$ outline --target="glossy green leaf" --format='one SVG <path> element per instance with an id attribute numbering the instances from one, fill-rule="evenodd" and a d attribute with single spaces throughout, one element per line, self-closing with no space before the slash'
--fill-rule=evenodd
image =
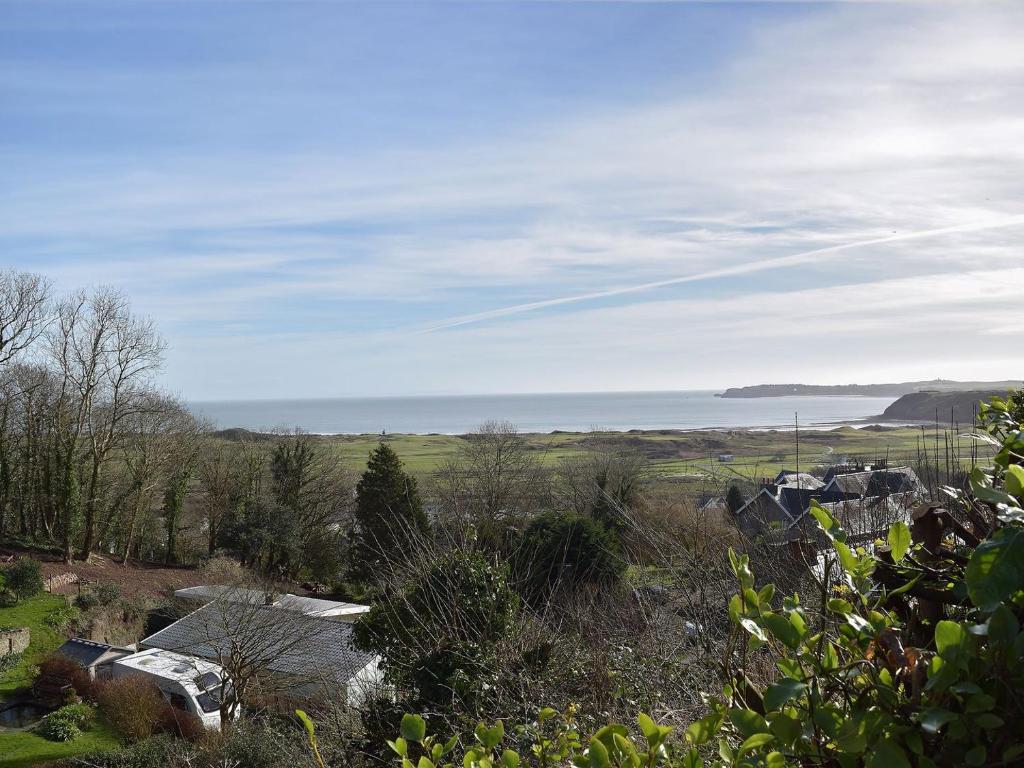
<path id="1" fill-rule="evenodd" d="M 401 728 L 402 738 L 408 741 L 423 741 L 423 737 L 427 735 L 427 724 L 425 720 L 418 715 L 412 715 L 407 713 L 402 716 L 402 724 Z"/>
<path id="2" fill-rule="evenodd" d="M 922 728 L 925 732 L 933 734 L 938 733 L 943 726 L 957 718 L 957 714 L 941 708 L 931 708 L 920 715 L 919 722 Z"/>
<path id="3" fill-rule="evenodd" d="M 911 544 L 911 533 L 909 527 L 901 521 L 896 521 L 890 528 L 888 534 L 888 544 L 894 561 L 898 562 L 903 559 Z"/>
<path id="4" fill-rule="evenodd" d="M 772 635 L 789 648 L 795 650 L 799 643 L 800 639 L 799 633 L 786 617 L 780 614 L 774 613 L 765 613 L 761 618 L 761 622 L 769 631 Z"/>
<path id="5" fill-rule="evenodd" d="M 740 746 L 738 750 L 738 755 L 742 755 L 749 751 L 759 748 L 775 740 L 775 737 L 770 733 L 759 733 L 751 736 L 744 741 Z"/>
<path id="6" fill-rule="evenodd" d="M 983 611 L 991 611 L 1016 592 L 1024 588 L 1024 529 L 1016 526 L 1007 526 L 1000 529 L 990 538 L 982 542 L 971 555 L 965 574 L 968 592 L 973 603 Z"/>
<path id="7" fill-rule="evenodd" d="M 803 694 L 807 687 L 803 682 L 789 678 L 785 678 L 769 687 L 764 696 L 763 699 L 766 710 L 775 710 L 791 700 Z"/>
<path id="8" fill-rule="evenodd" d="M 911 768 L 911 764 L 902 748 L 891 739 L 883 739 L 869 749 L 865 763 L 866 768 Z"/>
<path id="9" fill-rule="evenodd" d="M 595 738 L 591 740 L 588 752 L 588 759 L 590 768 L 609 768 L 610 762 L 608 750 L 600 740 Z"/>
<path id="10" fill-rule="evenodd" d="M 960 625 L 956 622 L 944 620 L 936 624 L 935 635 L 936 648 L 939 655 L 948 660 L 955 660 L 958 656 L 960 650 L 966 639 L 966 634 Z"/>
<path id="11" fill-rule="evenodd" d="M 749 709 L 737 709 L 729 710 L 729 719 L 745 739 L 755 734 L 768 732 L 768 725 L 766 720 L 759 714 Z"/>

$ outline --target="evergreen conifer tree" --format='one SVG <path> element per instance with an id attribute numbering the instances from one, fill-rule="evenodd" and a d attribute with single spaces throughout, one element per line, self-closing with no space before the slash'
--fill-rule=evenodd
<path id="1" fill-rule="evenodd" d="M 426 532 L 428 525 L 415 479 L 405 472 L 397 454 L 387 443 L 383 442 L 370 453 L 367 467 L 357 486 L 356 515 L 357 528 L 352 555 L 354 576 L 363 582 L 369 578 L 377 565 L 396 555 L 413 541 L 418 533 Z"/>
<path id="2" fill-rule="evenodd" d="M 727 491 L 726 500 L 727 509 L 732 513 L 736 513 L 739 509 L 743 507 L 746 502 L 744 495 L 736 485 L 731 485 Z"/>

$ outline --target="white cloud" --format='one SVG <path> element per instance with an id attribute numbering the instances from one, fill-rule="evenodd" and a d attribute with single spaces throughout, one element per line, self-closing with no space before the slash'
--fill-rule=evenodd
<path id="1" fill-rule="evenodd" d="M 370 155 L 182 157 L 168 163 L 94 165 L 33 177 L 26 173 L 0 202 L 0 230 L 8 236 L 46 241 L 49 269 L 65 283 L 122 282 L 181 344 L 172 353 L 172 379 L 190 396 L 231 396 L 239 370 L 256 380 L 268 353 L 285 360 L 272 381 L 245 385 L 254 395 L 325 394 L 375 390 L 372 374 L 339 377 L 350 362 L 361 371 L 389 371 L 386 355 L 412 355 L 426 374 L 413 381 L 396 379 L 389 389 L 520 389 L 687 386 L 799 377 L 817 367 L 812 353 L 752 369 L 727 363 L 751 339 L 778 344 L 798 333 L 810 350 L 815 334 L 844 338 L 850 356 L 874 360 L 879 372 L 945 360 L 944 376 L 979 370 L 978 349 L 966 351 L 972 334 L 987 334 L 989 360 L 1015 359 L 997 352 L 999 310 L 982 300 L 974 274 L 994 275 L 1021 262 L 1021 226 L 968 231 L 969 227 L 1024 216 L 1024 8 L 1001 4 L 938 6 L 849 4 L 762 28 L 745 54 L 720 73 L 712 89 L 560 123 L 509 128 L 488 144 Z M 336 301 L 333 325 L 289 334 L 287 346 L 204 359 L 199 344 L 226 345 L 239 327 L 266 332 L 259 321 L 292 301 Z M 813 284 L 872 285 L 864 290 L 823 288 L 815 312 L 793 311 L 802 293 L 761 294 L 751 280 L 741 281 L 725 300 L 664 302 L 663 292 L 635 291 L 634 286 L 681 287 L 695 275 L 753 275 Z M 410 342 L 394 328 L 454 327 L 465 317 L 491 321 L 486 327 Z M 357 329 L 344 319 L 354 301 L 380 301 L 379 324 Z M 908 344 L 869 338 L 890 326 L 890 314 L 923 331 Z M 677 365 L 678 336 L 695 328 L 702 342 L 684 347 L 689 363 Z M 630 356 L 627 370 L 611 370 L 600 357 L 609 348 Z M 402 304 L 429 310 L 432 321 L 402 322 Z M 942 301 L 961 307 L 956 317 L 920 299 L 941 289 Z M 507 308 L 536 305 L 544 315 L 523 323 Z M 174 252 L 183 231 L 196 240 L 189 257 Z M 629 304 L 590 310 L 586 297 Z M 838 301 L 854 302 L 856 311 L 833 313 Z M 81 250 L 118 255 L 74 260 Z M 205 323 L 201 339 L 184 324 Z M 927 239 L 907 235 L 942 229 Z M 756 316 L 733 310 L 757 305 Z M 892 305 L 899 298 L 919 314 Z"/>

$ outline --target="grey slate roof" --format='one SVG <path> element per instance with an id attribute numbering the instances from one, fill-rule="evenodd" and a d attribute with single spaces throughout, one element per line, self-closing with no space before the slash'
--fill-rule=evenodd
<path id="1" fill-rule="evenodd" d="M 104 643 L 78 638 L 71 638 L 64 643 L 57 649 L 60 654 L 75 661 L 84 667 L 88 667 L 99 661 L 108 654 L 114 656 L 131 654 L 131 651 Z"/>
<path id="2" fill-rule="evenodd" d="M 318 680 L 345 683 L 375 659 L 375 655 L 357 650 L 352 643 L 353 625 L 269 606 L 244 604 L 223 600 L 207 604 L 180 620 L 143 640 L 140 645 L 146 648 L 159 648 L 218 661 L 233 653 L 241 655 L 249 663 L 279 675 L 294 678 L 299 682 Z"/>
<path id="3" fill-rule="evenodd" d="M 800 487 L 794 486 L 782 486 L 779 490 L 778 501 L 794 519 L 800 516 L 809 506 L 812 499 L 817 498 L 818 494 L 817 489 Z"/>
<path id="4" fill-rule="evenodd" d="M 886 494 L 919 492 L 923 489 L 920 481 L 913 469 L 908 466 L 871 470 L 835 475 L 830 482 L 829 489 L 850 496 L 862 497 L 867 496 L 881 496 Z"/>

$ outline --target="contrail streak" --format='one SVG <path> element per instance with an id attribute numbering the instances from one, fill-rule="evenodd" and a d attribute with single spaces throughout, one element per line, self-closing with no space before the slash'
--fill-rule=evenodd
<path id="1" fill-rule="evenodd" d="M 983 223 L 966 224 L 920 231 L 825 247 L 786 256 L 766 259 L 699 273 L 640 284 L 504 307 L 473 314 L 453 317 L 426 328 L 420 329 L 417 333 L 429 333 L 498 318 L 566 304 L 584 302 L 627 294 L 643 292 L 669 286 L 793 266 L 815 261 L 821 256 L 834 254 L 857 248 L 931 237 L 940 235 L 971 232 L 1024 225 L 1024 215 L 1017 215 L 1002 219 Z"/>

